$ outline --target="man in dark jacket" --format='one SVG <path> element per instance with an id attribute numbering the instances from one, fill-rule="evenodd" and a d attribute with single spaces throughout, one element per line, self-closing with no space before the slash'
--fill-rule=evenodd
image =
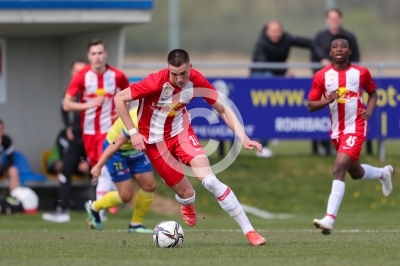
<path id="1" fill-rule="evenodd" d="M 297 47 L 306 48 L 312 50 L 313 48 L 313 43 L 311 39 L 292 35 L 284 31 L 281 23 L 277 20 L 271 20 L 268 24 L 264 26 L 256 43 L 252 58 L 252 62 L 274 62 L 279 63 L 286 62 L 290 52 L 290 48 L 294 46 Z M 291 76 L 290 71 L 286 69 L 259 69 L 251 69 L 251 76 Z"/>
<path id="2" fill-rule="evenodd" d="M 351 46 L 350 48 L 352 52 L 350 56 L 350 62 L 360 62 L 360 55 L 358 46 L 356 38 L 354 34 L 346 30 L 342 26 L 342 12 L 338 9 L 334 8 L 326 11 L 325 17 L 325 21 L 328 28 L 320 31 L 316 34 L 314 41 L 315 45 L 315 49 L 312 54 L 311 59 L 312 62 L 320 62 L 324 66 L 331 64 L 330 48 L 330 40 L 335 34 L 342 33 L 350 37 L 351 41 Z M 314 69 L 314 73 L 318 71 L 320 68 Z"/>
<path id="3" fill-rule="evenodd" d="M 275 20 L 270 20 L 262 29 L 259 37 L 256 43 L 252 58 L 252 62 L 262 62 L 281 63 L 286 62 L 290 52 L 291 46 L 305 48 L 312 50 L 313 48 L 313 41 L 309 38 L 294 36 L 284 31 L 281 21 Z M 251 71 L 251 76 L 271 77 L 276 76 L 294 76 L 289 69 L 275 68 L 262 68 L 264 69 L 253 68 Z M 264 140 L 263 154 L 256 153 L 256 156 L 263 157 L 270 157 L 274 154 L 272 152 L 268 147 L 268 140 Z"/>
<path id="4" fill-rule="evenodd" d="M 314 43 L 315 47 L 311 55 L 311 61 L 321 63 L 323 67 L 331 64 L 331 60 L 330 51 L 331 48 L 330 43 L 331 39 L 335 34 L 342 33 L 350 37 L 351 41 L 351 46 L 350 48 L 352 52 L 349 58 L 350 62 L 360 62 L 360 55 L 358 46 L 356 38 L 354 34 L 346 30 L 342 26 L 342 12 L 338 9 L 334 8 L 326 11 L 325 16 L 325 20 L 327 28 L 319 31 L 316 35 L 314 39 Z M 322 149 L 321 152 L 324 155 L 331 155 L 331 140 L 322 140 L 320 141 Z M 320 153 L 317 140 L 312 140 L 312 153 L 316 155 Z M 369 145 L 367 150 L 371 150 L 370 143 L 371 142 L 367 142 L 367 146 Z M 314 74 L 315 73 L 322 68 L 313 69 Z"/>

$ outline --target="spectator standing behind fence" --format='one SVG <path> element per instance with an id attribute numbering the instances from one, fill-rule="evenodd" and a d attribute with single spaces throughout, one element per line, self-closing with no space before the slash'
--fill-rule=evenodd
<path id="1" fill-rule="evenodd" d="M 4 124 L 2 120 L 0 120 L 0 176 L 4 176 L 8 178 L 9 182 L 9 190 L 10 192 L 16 188 L 20 186 L 19 172 L 14 163 L 14 151 L 15 149 L 13 145 L 12 141 L 10 137 L 4 134 Z"/>
<path id="2" fill-rule="evenodd" d="M 333 8 L 326 11 L 325 16 L 325 20 L 327 28 L 319 31 L 314 38 L 314 42 L 315 48 L 312 53 L 311 57 L 311 61 L 321 63 L 323 67 L 331 64 L 331 58 L 330 54 L 331 46 L 330 41 L 335 34 L 342 33 L 348 36 L 351 40 L 351 46 L 350 48 L 352 52 L 349 58 L 350 62 L 360 62 L 360 55 L 358 46 L 356 38 L 354 34 L 346 30 L 342 26 L 342 11 L 336 8 Z M 328 140 L 321 140 L 320 143 L 322 147 L 320 153 L 318 147 L 319 140 L 313 140 L 312 145 L 312 153 L 316 155 L 318 154 L 327 155 L 331 155 L 331 142 Z M 366 148 L 368 153 L 372 153 L 371 146 Z M 322 68 L 318 68 L 313 70 L 314 74 Z"/>
<path id="3" fill-rule="evenodd" d="M 263 27 L 255 45 L 252 57 L 252 62 L 257 62 L 280 63 L 286 62 L 290 52 L 291 46 L 305 48 L 312 50 L 313 48 L 313 41 L 309 38 L 292 35 L 284 31 L 282 23 L 277 20 L 271 20 Z M 289 77 L 294 75 L 290 69 L 272 68 L 251 68 L 251 77 Z M 264 157 L 270 157 L 273 155 L 271 150 L 268 147 L 268 140 L 264 140 L 263 154 L 256 153 L 257 156 Z"/>

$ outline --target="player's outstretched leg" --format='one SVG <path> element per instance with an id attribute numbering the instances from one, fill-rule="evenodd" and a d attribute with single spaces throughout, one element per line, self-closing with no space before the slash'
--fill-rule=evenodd
<path id="1" fill-rule="evenodd" d="M 203 186 L 212 193 L 213 193 L 221 207 L 224 210 L 238 223 L 246 237 L 253 246 L 257 246 L 266 244 L 265 238 L 260 235 L 255 231 L 243 209 L 235 195 L 228 186 L 222 183 L 218 180 L 214 174 L 211 174 L 204 178 L 202 182 Z"/>
<path id="2" fill-rule="evenodd" d="M 177 195 L 175 195 L 176 200 L 181 204 L 181 211 L 182 217 L 185 223 L 189 226 L 195 226 L 197 221 L 197 217 L 196 212 L 194 206 L 195 196 L 195 192 L 194 195 L 191 197 L 187 199 L 183 199 L 181 198 Z"/>
<path id="3" fill-rule="evenodd" d="M 86 202 L 84 206 L 88 214 L 88 222 L 90 227 L 97 230 L 102 230 L 102 223 L 100 217 L 99 212 L 94 210 L 92 207 L 92 201 L 90 200 Z"/>
<path id="4" fill-rule="evenodd" d="M 389 196 L 391 193 L 393 188 L 392 183 L 392 176 L 394 172 L 394 170 L 393 166 L 389 165 L 386 166 L 382 168 L 376 167 L 366 164 L 360 164 L 364 171 L 364 175 L 360 178 L 364 180 L 364 179 L 368 180 L 377 179 L 381 182 L 382 186 L 382 191 L 384 195 L 385 196 Z M 352 176 L 353 179 L 357 179 L 357 177 Z M 350 175 L 352 175 L 353 174 L 349 171 Z"/>
<path id="5" fill-rule="evenodd" d="M 383 168 L 384 170 L 384 174 L 380 180 L 380 181 L 382 185 L 382 191 L 384 195 L 385 196 L 389 196 L 391 193 L 393 188 L 392 183 L 392 175 L 393 175 L 395 170 L 394 170 L 393 166 L 389 165 L 388 165 Z"/>
<path id="6" fill-rule="evenodd" d="M 147 192 L 142 189 L 140 189 L 137 194 L 135 198 L 134 205 L 134 209 L 131 221 L 128 227 L 128 232 L 131 233 L 153 233 L 153 230 L 145 227 L 142 223 L 146 214 L 147 214 L 154 199 L 154 192 Z"/>

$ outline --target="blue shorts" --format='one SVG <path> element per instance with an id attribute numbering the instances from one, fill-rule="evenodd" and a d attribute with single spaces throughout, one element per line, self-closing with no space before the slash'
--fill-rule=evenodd
<path id="1" fill-rule="evenodd" d="M 152 168 L 149 160 L 144 152 L 138 152 L 134 150 L 119 150 L 107 161 L 106 166 L 112 178 L 112 182 L 121 182 L 132 178 L 133 175 L 139 173 L 152 172 Z M 107 141 L 104 141 L 103 147 L 103 151 L 110 145 Z"/>

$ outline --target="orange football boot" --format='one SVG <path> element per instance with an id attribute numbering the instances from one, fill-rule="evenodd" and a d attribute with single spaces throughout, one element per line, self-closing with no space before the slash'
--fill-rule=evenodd
<path id="1" fill-rule="evenodd" d="M 266 241 L 264 237 L 263 237 L 255 231 L 249 231 L 246 235 L 246 237 L 253 246 L 265 245 L 266 243 Z"/>
<path id="2" fill-rule="evenodd" d="M 192 227 L 192 226 L 196 225 L 196 222 L 197 218 L 195 209 L 193 203 L 192 205 L 184 206 L 186 205 L 181 205 L 181 213 L 184 221 L 187 225 Z"/>

